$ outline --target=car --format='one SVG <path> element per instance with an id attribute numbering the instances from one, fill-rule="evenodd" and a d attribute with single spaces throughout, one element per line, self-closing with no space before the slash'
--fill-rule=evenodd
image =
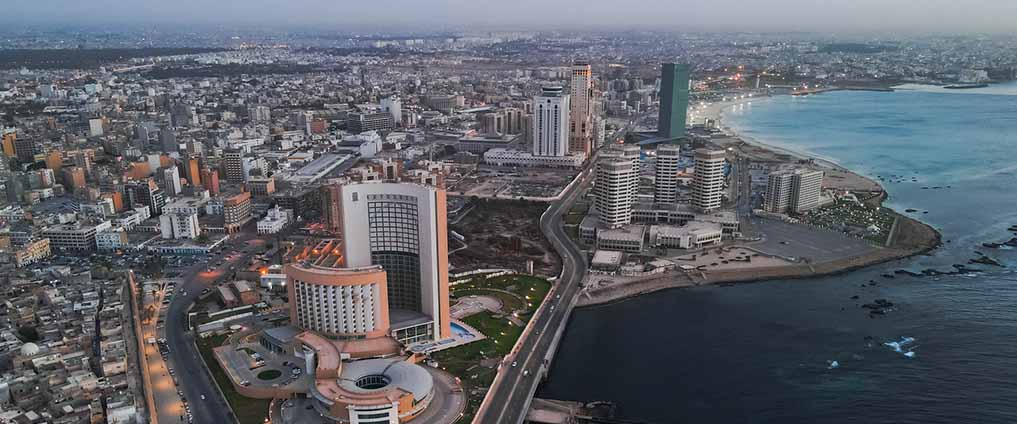
<path id="1" fill-rule="evenodd" d="M 517 365 L 517 361 L 513 361 L 511 365 L 512 367 L 516 367 Z"/>
<path id="2" fill-rule="evenodd" d="M 203 394 L 200 395 L 200 396 L 202 400 L 206 400 L 206 396 Z"/>
<path id="3" fill-rule="evenodd" d="M 524 370 L 523 372 L 523 376 L 525 377 L 529 375 L 529 371 L 528 370 Z"/>

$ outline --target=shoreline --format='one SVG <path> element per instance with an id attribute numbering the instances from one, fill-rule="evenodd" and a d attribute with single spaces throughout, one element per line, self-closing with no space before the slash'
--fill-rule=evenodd
<path id="1" fill-rule="evenodd" d="M 752 98 L 710 104 L 702 110 L 706 119 L 714 119 L 725 133 L 757 148 L 771 152 L 780 153 L 799 159 L 812 160 L 822 166 L 861 178 L 874 184 L 882 194 L 878 197 L 879 206 L 891 210 L 896 216 L 895 227 L 907 227 L 903 230 L 894 231 L 887 245 L 869 253 L 812 264 L 792 264 L 782 266 L 700 272 L 698 277 L 693 272 L 671 271 L 649 277 L 598 289 L 594 291 L 583 291 L 575 308 L 586 308 L 607 305 L 633 299 L 662 290 L 683 289 L 708 285 L 752 283 L 780 279 L 800 279 L 828 277 L 929 253 L 942 246 L 942 234 L 927 223 L 902 214 L 882 204 L 889 196 L 882 184 L 866 176 L 856 173 L 828 158 L 817 158 L 807 153 L 772 145 L 753 138 L 740 136 L 734 130 L 722 125 L 723 114 L 727 109 L 743 104 L 751 104 Z"/>

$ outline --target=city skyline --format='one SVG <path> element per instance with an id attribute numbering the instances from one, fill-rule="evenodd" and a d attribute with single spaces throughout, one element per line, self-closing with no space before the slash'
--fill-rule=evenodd
<path id="1" fill-rule="evenodd" d="M 735 5 L 691 1 L 639 0 L 622 5 L 606 1 L 557 0 L 552 2 L 530 0 L 508 3 L 469 2 L 462 0 L 396 0 L 391 2 L 350 4 L 313 0 L 299 0 L 283 8 L 264 0 L 231 1 L 212 3 L 189 0 L 167 3 L 150 0 L 102 0 L 85 3 L 67 0 L 32 2 L 18 0 L 7 6 L 8 15 L 18 24 L 133 24 L 148 23 L 215 24 L 321 25 L 323 29 L 342 29 L 331 27 L 408 29 L 414 27 L 447 29 L 461 27 L 497 30 L 567 30 L 600 28 L 695 31 L 729 31 L 790 32 L 803 31 L 859 33 L 875 31 L 896 33 L 997 33 L 1011 30 L 1004 16 L 1017 17 L 1017 4 L 985 0 L 966 2 L 902 0 L 886 2 L 867 0 L 818 5 L 804 0 L 777 0 L 769 2 Z M 892 22 L 879 16 L 894 16 Z M 569 16 L 567 23 L 558 16 Z M 531 10 L 543 10 L 534 15 Z"/>

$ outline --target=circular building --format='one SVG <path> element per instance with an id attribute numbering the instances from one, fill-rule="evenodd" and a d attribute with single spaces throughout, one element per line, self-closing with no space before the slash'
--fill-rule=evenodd
<path id="1" fill-rule="evenodd" d="M 303 353 L 310 369 L 314 370 L 314 381 L 307 394 L 315 401 L 314 406 L 321 415 L 339 423 L 402 423 L 411 420 L 427 408 L 434 397 L 434 379 L 426 369 L 399 357 L 379 358 L 344 361 L 337 344 L 307 331 L 296 338 L 303 344 Z"/>

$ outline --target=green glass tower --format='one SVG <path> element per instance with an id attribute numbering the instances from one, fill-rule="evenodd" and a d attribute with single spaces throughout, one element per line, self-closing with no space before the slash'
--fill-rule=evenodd
<path id="1" fill-rule="evenodd" d="M 687 113 L 689 102 L 689 91 L 690 79 L 689 66 L 685 64 L 663 63 L 662 67 L 661 76 L 658 136 L 662 138 L 675 138 L 684 136 L 687 119 Z"/>

